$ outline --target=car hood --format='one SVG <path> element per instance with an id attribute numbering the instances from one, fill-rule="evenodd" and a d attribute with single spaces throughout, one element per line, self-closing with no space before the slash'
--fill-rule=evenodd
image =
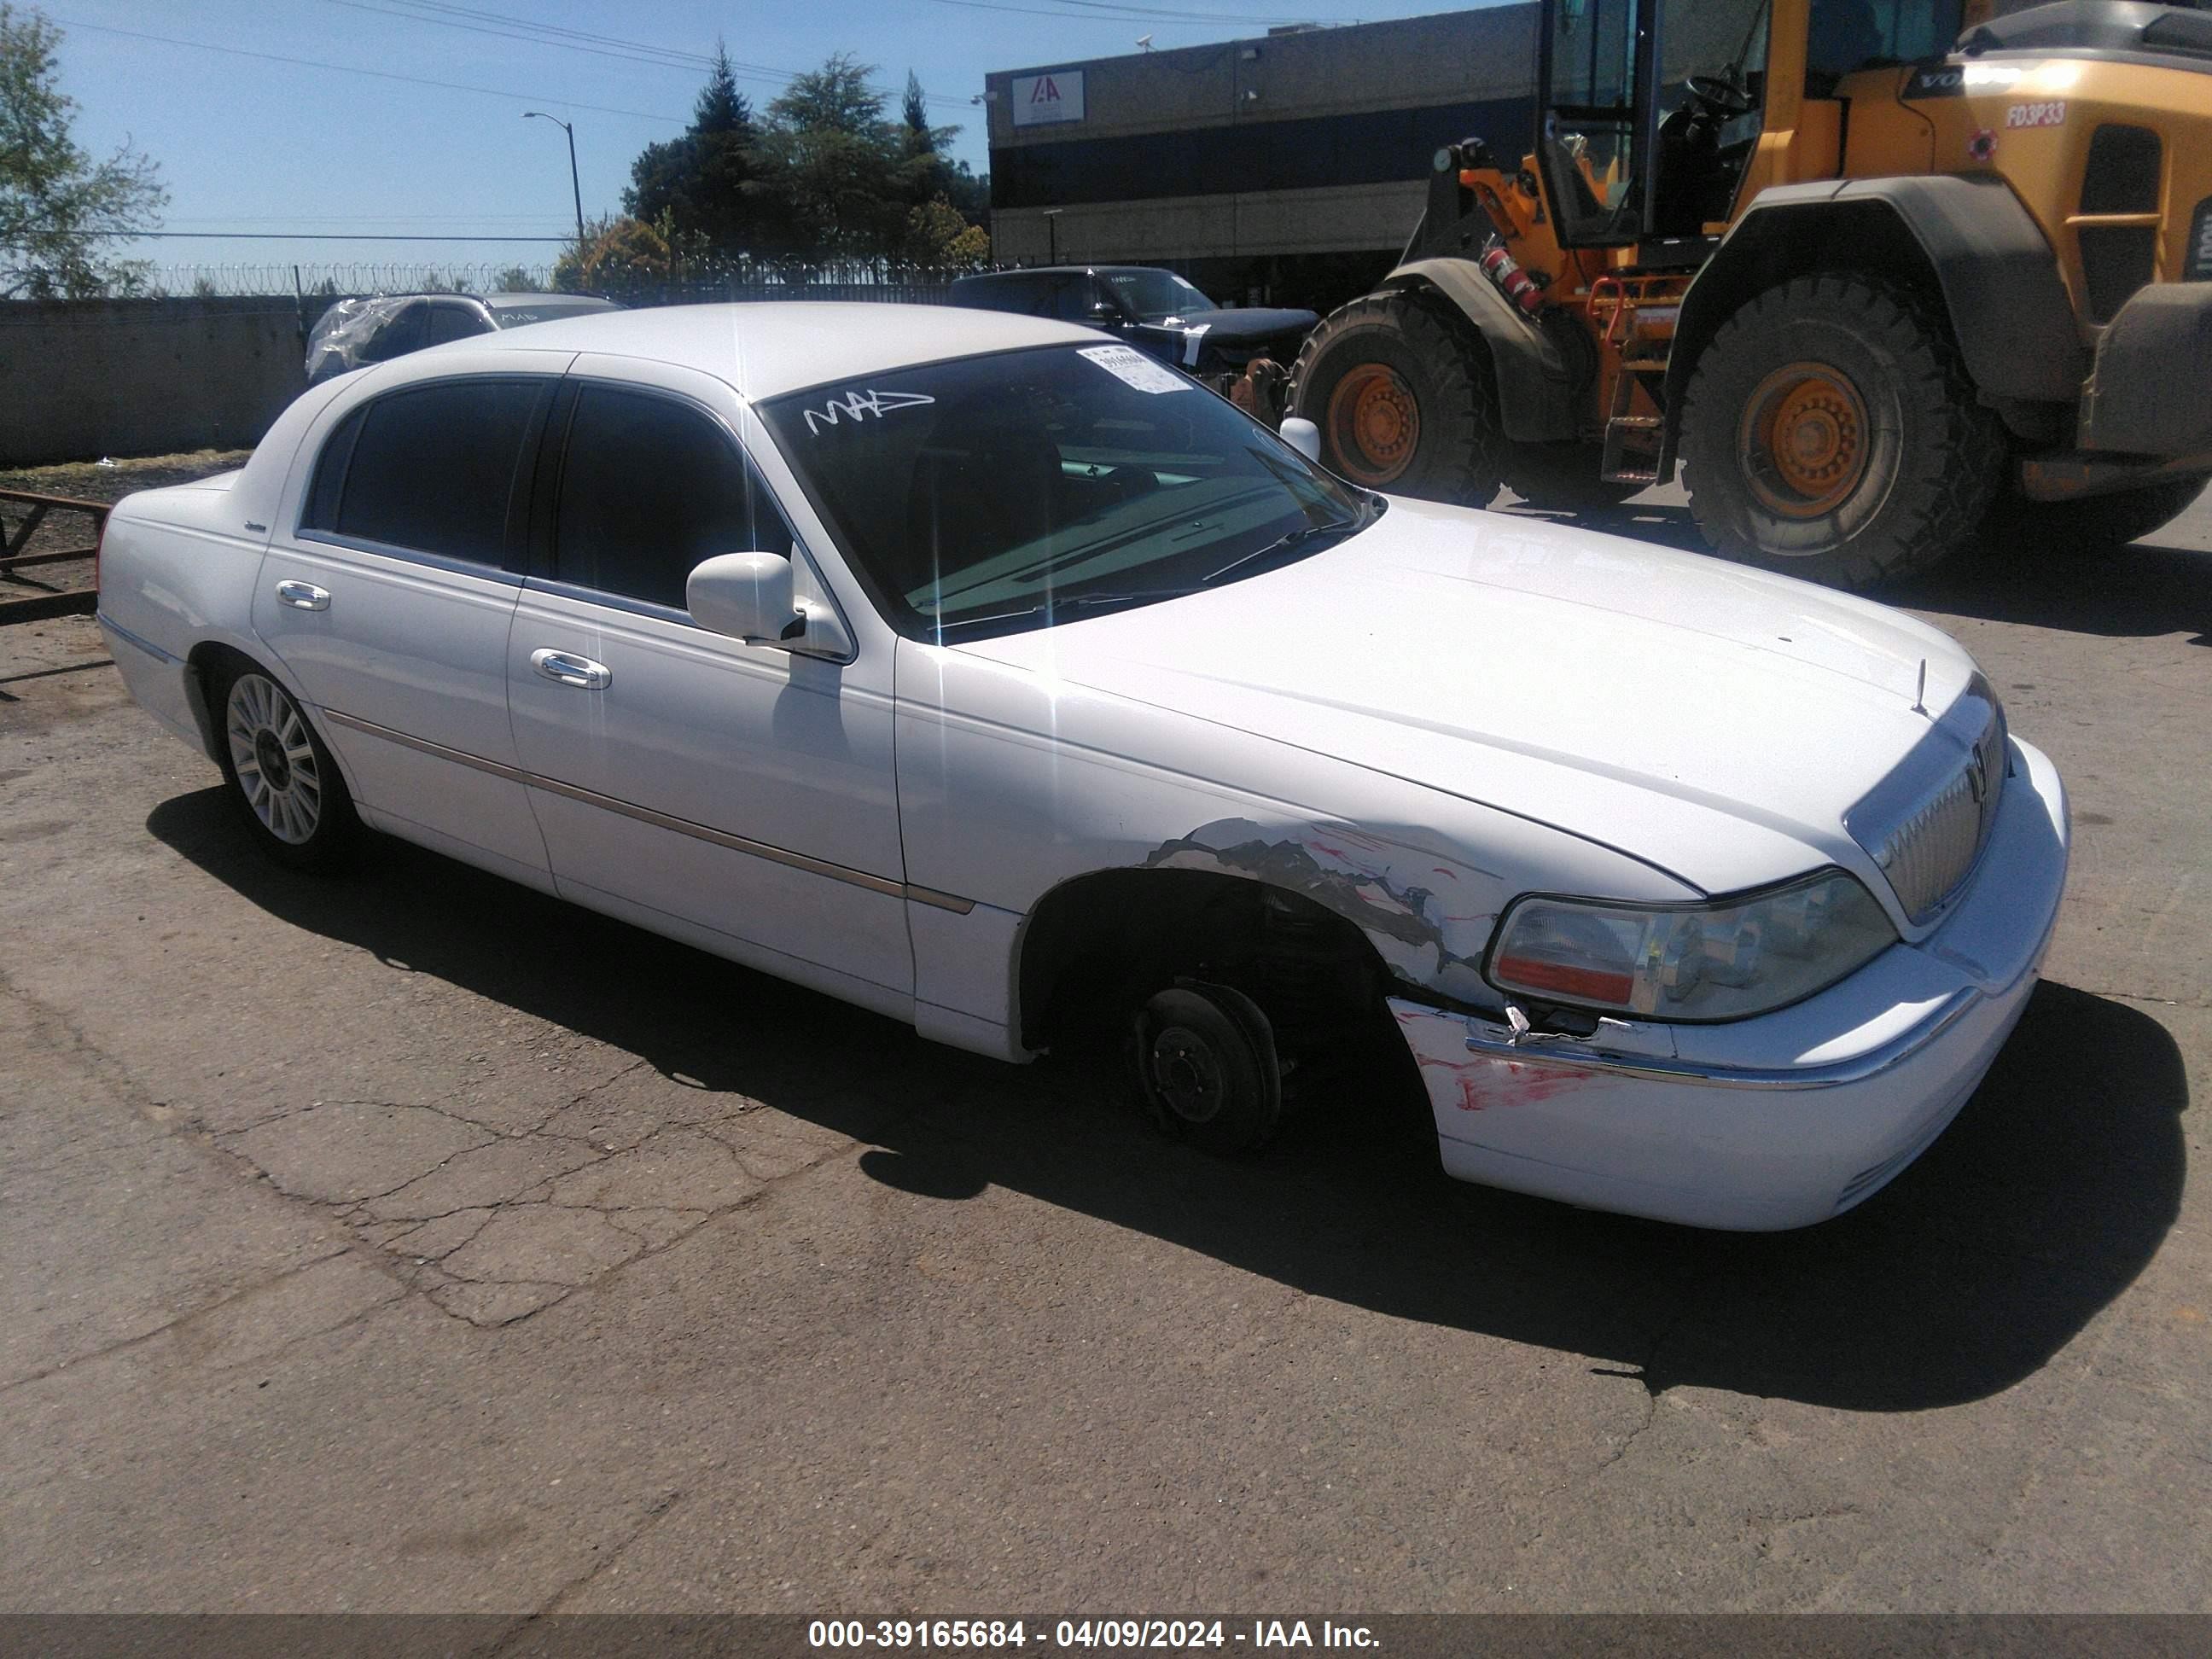
<path id="1" fill-rule="evenodd" d="M 1073 684 L 1356 763 L 1603 842 L 1705 892 L 1739 890 L 1833 861 L 1877 882 L 1870 859 L 1844 829 L 1848 812 L 1901 767 L 1953 764 L 1971 747 L 1938 720 L 1947 708 L 1968 702 L 1978 677 L 1969 656 L 1942 633 L 1895 611 L 1755 569 L 1530 520 L 1401 500 L 1364 533 L 1300 562 L 1203 593 L 957 648 Z"/>
<path id="2" fill-rule="evenodd" d="M 1315 313 L 1300 309 L 1254 308 L 1223 308 L 1192 314 L 1176 322 L 1149 322 L 1139 325 L 1146 333 L 1181 342 L 1178 349 L 1186 351 L 1194 338 L 1205 350 L 1233 355 L 1248 349 L 1304 337 L 1319 321 Z"/>
<path id="3" fill-rule="evenodd" d="M 1224 307 L 1184 318 L 1180 326 L 1188 329 L 1205 326 L 1209 337 L 1218 343 L 1267 338 L 1286 333 L 1308 331 L 1318 323 L 1317 314 L 1310 310 L 1266 307 Z"/>

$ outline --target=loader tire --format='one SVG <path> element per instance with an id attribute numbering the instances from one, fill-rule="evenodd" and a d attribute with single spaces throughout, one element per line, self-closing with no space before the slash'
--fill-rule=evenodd
<path id="1" fill-rule="evenodd" d="M 2127 491 L 2056 502 L 2030 501 L 2014 493 L 2002 497 L 1991 513 L 1985 538 L 1991 553 L 2000 557 L 2020 552 L 2067 556 L 2106 554 L 2165 526 L 2188 509 L 2205 489 L 2207 478 L 2199 475 L 2164 482 Z"/>
<path id="2" fill-rule="evenodd" d="M 1493 374 L 1484 346 L 1463 321 L 1415 292 L 1395 291 L 1363 296 L 1334 312 L 1308 337 L 1294 365 L 1288 409 L 1320 428 L 1322 463 L 1352 483 L 1388 493 L 1476 507 L 1486 506 L 1500 489 L 1508 444 L 1500 424 Z"/>
<path id="3" fill-rule="evenodd" d="M 1754 296 L 1722 325 L 1700 356 L 1684 399 L 1680 441 L 1692 514 L 1709 543 L 1725 556 L 1838 587 L 1857 589 L 1930 570 L 1975 537 L 2001 485 L 2008 446 L 1999 419 L 1981 404 L 1941 316 L 1911 290 L 1857 273 L 1828 273 L 1791 280 Z"/>

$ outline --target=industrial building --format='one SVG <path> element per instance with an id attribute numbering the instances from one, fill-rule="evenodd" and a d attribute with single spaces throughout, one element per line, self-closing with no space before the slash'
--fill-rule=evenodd
<path id="1" fill-rule="evenodd" d="M 986 76 L 994 258 L 1001 264 L 1117 261 L 1171 265 L 1221 300 L 1328 307 L 1367 288 L 1395 259 L 1420 215 L 1431 157 L 1441 143 L 1474 135 L 1494 140 L 1502 154 L 1519 155 L 1532 139 L 1537 7 L 1522 3 L 1364 25 L 1276 31 L 1261 38 L 994 72 Z"/>

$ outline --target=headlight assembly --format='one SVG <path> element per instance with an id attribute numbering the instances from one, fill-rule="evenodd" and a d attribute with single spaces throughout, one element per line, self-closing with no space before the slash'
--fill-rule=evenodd
<path id="1" fill-rule="evenodd" d="M 1899 939 L 1886 914 L 1858 880 L 1840 870 L 1828 870 L 1755 895 L 1695 906 L 1651 907 L 1547 896 L 1522 897 L 1508 910 L 1491 955 L 1486 975 L 1498 989 L 1532 999 L 1615 1011 L 1660 1020 L 1713 1021 L 1744 1018 L 1798 1001 L 1846 976 Z"/>

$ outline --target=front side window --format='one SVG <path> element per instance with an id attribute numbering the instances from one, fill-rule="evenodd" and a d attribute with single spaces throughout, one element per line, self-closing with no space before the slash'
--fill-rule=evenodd
<path id="1" fill-rule="evenodd" d="M 1809 95 L 1830 97 L 1841 77 L 1862 69 L 1942 57 L 1964 27 L 1962 0 L 1813 0 L 1807 50 L 1807 90 Z"/>
<path id="2" fill-rule="evenodd" d="M 921 638 L 1032 629 L 1183 594 L 1270 568 L 1364 527 L 1381 507 L 1322 471 L 1227 402 L 1124 344 L 1050 346 L 894 371 L 770 400 L 759 407 L 779 445 L 895 625 Z"/>
<path id="3" fill-rule="evenodd" d="M 1066 322 L 1086 324 L 1092 322 L 1099 296 L 1089 274 L 1078 272 L 1056 275 L 1052 280 L 1048 302 L 1040 313 Z"/>
<path id="4" fill-rule="evenodd" d="M 556 498 L 552 576 L 560 582 L 683 611 L 690 571 L 708 557 L 748 550 L 790 555 L 793 538 L 773 499 L 723 430 L 703 413 L 667 398 L 587 385 L 580 389 L 570 422 Z"/>
<path id="5" fill-rule="evenodd" d="M 400 391 L 377 399 L 342 422 L 326 445 L 301 527 L 334 532 L 344 538 L 495 568 L 502 563 L 510 501 L 526 456 L 526 438 L 545 383 L 525 379 L 451 380 Z"/>

